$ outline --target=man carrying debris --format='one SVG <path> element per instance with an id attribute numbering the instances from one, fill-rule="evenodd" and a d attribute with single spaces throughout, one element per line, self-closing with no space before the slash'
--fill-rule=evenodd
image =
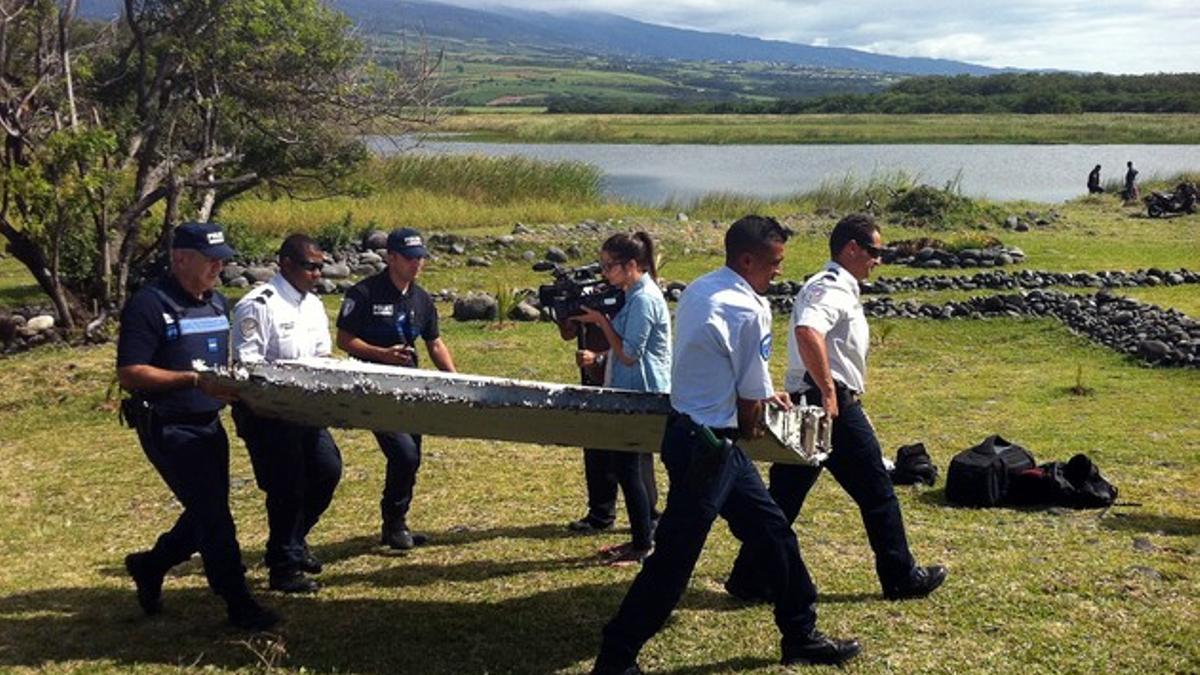
<path id="1" fill-rule="evenodd" d="M 774 595 L 776 624 L 782 635 L 782 663 L 839 664 L 861 651 L 857 641 L 830 639 L 816 630 L 816 590 L 802 560 L 794 532 L 767 491 L 755 467 L 736 444 L 738 439 L 760 437 L 763 405 L 791 406 L 785 394 L 773 391 L 768 366 L 771 349 L 771 309 L 762 295 L 780 269 L 789 233 L 773 219 L 750 215 L 734 223 L 725 235 L 726 265 L 690 284 L 679 302 L 670 397 L 672 408 L 662 441 L 662 459 L 670 479 L 669 496 L 655 536 L 655 552 L 647 558 L 613 619 L 604 627 L 601 649 L 592 671 L 598 675 L 640 673 L 635 660 L 643 645 L 662 628 L 686 587 L 716 516 L 725 518 L 736 535 L 762 554 L 766 579 L 778 592 Z"/>
<path id="2" fill-rule="evenodd" d="M 909 550 L 901 510 L 882 460 L 879 443 L 860 402 L 865 383 L 869 328 L 860 300 L 858 282 L 867 278 L 884 253 L 878 226 L 869 215 L 851 214 L 837 223 L 829 238 L 831 258 L 823 270 L 809 279 L 794 301 L 788 347 L 789 363 L 785 384 L 794 402 L 822 406 L 832 419 L 832 451 L 824 465 L 858 505 L 876 561 L 876 569 L 885 597 L 892 599 L 924 597 L 941 585 L 948 574 L 943 566 L 917 567 Z M 822 471 L 820 466 L 774 464 L 770 470 L 770 494 L 791 524 L 795 521 L 807 495 Z M 745 539 L 725 588 L 733 595 L 747 601 L 770 601 L 776 592 L 765 573 L 765 552 Z"/>
<path id="3" fill-rule="evenodd" d="M 323 565 L 309 550 L 306 537 L 329 505 L 341 477 L 342 463 L 340 452 L 327 429 L 258 416 L 241 402 L 233 404 L 233 419 L 249 453 L 259 487 L 265 492 L 269 532 L 265 560 L 269 570 L 269 588 L 286 593 L 310 593 L 318 590 L 318 583 L 305 574 L 318 574 Z M 236 306 L 232 334 L 235 361 L 246 363 L 330 356 L 332 342 L 324 305 L 313 291 L 321 276 L 324 254 L 315 241 L 301 233 L 287 236 L 278 252 L 280 270 L 271 280 L 249 292 Z"/>
<path id="4" fill-rule="evenodd" d="M 230 623 L 247 630 L 267 630 L 280 621 L 280 615 L 258 604 L 249 592 L 229 503 L 229 443 L 218 413 L 237 393 L 209 381 L 191 368 L 196 359 L 210 366 L 228 366 L 229 328 L 226 299 L 214 289 L 225 261 L 235 255 L 219 226 L 209 223 L 187 223 L 175 228 L 172 241 L 170 273 L 146 285 L 127 301 L 122 314 L 117 349 L 117 374 L 121 387 L 134 394 L 121 405 L 127 422 L 135 427 L 144 452 L 184 509 L 171 529 L 160 535 L 152 549 L 127 555 L 124 565 L 136 584 L 138 602 L 147 615 L 159 614 L 162 608 L 162 586 L 166 572 L 200 552 L 209 587 L 226 601 Z"/>
<path id="5" fill-rule="evenodd" d="M 430 295 L 414 281 L 423 269 L 428 252 L 419 233 L 411 228 L 392 231 L 387 238 L 387 269 L 360 282 L 347 291 L 337 321 L 337 345 L 352 356 L 370 362 L 410 367 L 419 365 L 415 342 L 418 336 L 423 339 L 429 356 L 438 370 L 456 372 L 451 352 L 440 336 L 437 310 Z M 381 544 L 396 550 L 406 550 L 426 542 L 426 538 L 409 530 L 407 519 L 421 457 L 421 435 L 396 432 L 375 432 L 375 436 L 387 459 L 386 478 L 381 502 L 382 524 Z"/>

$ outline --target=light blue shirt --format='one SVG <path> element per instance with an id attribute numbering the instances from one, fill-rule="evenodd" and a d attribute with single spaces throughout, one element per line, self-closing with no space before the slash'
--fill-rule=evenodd
<path id="1" fill-rule="evenodd" d="M 621 337 L 623 353 L 636 360 L 633 365 L 625 365 L 614 353 L 610 354 L 611 374 L 609 387 L 652 392 L 670 392 L 671 346 L 671 327 L 668 306 L 658 285 L 647 272 L 627 291 L 624 306 L 611 320 L 614 331 Z"/>

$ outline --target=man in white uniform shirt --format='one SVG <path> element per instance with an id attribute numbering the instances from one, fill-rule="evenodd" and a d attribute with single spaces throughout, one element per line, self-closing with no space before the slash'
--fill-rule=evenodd
<path id="1" fill-rule="evenodd" d="M 265 493 L 269 533 L 265 561 L 270 570 L 269 588 L 286 593 L 314 593 L 319 587 L 307 574 L 320 573 L 322 566 L 308 548 L 306 537 L 328 506 L 342 474 L 341 454 L 327 429 L 301 425 L 256 415 L 240 402 L 232 408 L 237 431 L 246 444 L 258 484 Z M 293 234 L 286 238 L 279 251 L 280 272 L 269 281 L 248 293 L 236 306 L 232 330 L 234 361 L 245 363 L 329 356 L 332 342 L 324 305 L 312 291 L 320 277 L 324 255 L 318 245 L 304 234 Z"/>
<path id="2" fill-rule="evenodd" d="M 749 215 L 733 224 L 725 235 L 726 266 L 693 282 L 684 292 L 677 311 L 677 333 L 671 377 L 671 412 L 660 451 L 671 482 L 666 504 L 655 535 L 655 552 L 646 560 L 613 619 L 604 627 L 602 645 L 593 670 L 594 674 L 641 673 L 635 661 L 643 645 L 662 628 L 687 585 L 716 516 L 725 518 L 735 535 L 761 553 L 767 580 L 780 591 L 775 594 L 775 622 L 782 635 L 782 662 L 786 665 L 800 663 L 839 664 L 861 651 L 857 641 L 830 639 L 816 630 L 815 589 L 802 560 L 794 532 L 767 491 L 755 467 L 736 444 L 737 439 L 761 436 L 762 406 L 772 404 L 791 407 L 785 395 L 774 392 L 768 367 L 771 345 L 771 310 L 762 295 L 781 266 L 788 232 L 772 219 Z"/>
<path id="3" fill-rule="evenodd" d="M 858 505 L 876 561 L 877 574 L 885 596 L 890 599 L 925 597 L 943 583 L 948 572 L 941 566 L 918 567 L 909 550 L 901 510 L 882 460 L 879 442 L 860 402 L 866 387 L 866 363 L 870 330 L 860 301 L 858 281 L 867 279 L 883 252 L 880 230 L 871 217 L 853 213 L 837 223 L 830 236 L 831 259 L 822 271 L 810 278 L 797 296 L 793 308 L 788 350 L 789 366 L 784 384 L 796 403 L 803 397 L 808 404 L 822 406 L 834 420 L 832 432 L 833 451 L 823 465 Z M 770 471 L 770 493 L 790 522 L 795 520 L 822 467 L 775 464 Z M 762 574 L 763 568 L 757 551 L 744 543 L 725 588 L 734 596 L 747 600 L 770 600 L 774 591 Z"/>

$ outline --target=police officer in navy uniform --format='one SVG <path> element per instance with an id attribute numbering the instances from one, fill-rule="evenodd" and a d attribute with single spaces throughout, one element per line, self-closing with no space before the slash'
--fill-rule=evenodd
<path id="1" fill-rule="evenodd" d="M 236 394 L 192 370 L 194 360 L 213 366 L 228 366 L 229 327 L 226 299 L 214 289 L 225 261 L 235 255 L 217 224 L 187 223 L 174 229 L 170 273 L 148 284 L 127 301 L 122 314 L 117 352 L 117 373 L 120 385 L 134 395 L 122 405 L 127 420 L 135 427 L 143 450 L 184 509 L 171 529 L 161 535 L 150 550 L 127 555 L 124 565 L 136 584 L 138 602 L 147 614 L 157 614 L 162 608 L 161 589 L 166 572 L 199 551 L 210 588 L 225 600 L 231 624 L 246 630 L 266 630 L 280 621 L 279 614 L 257 603 L 247 587 L 234 523 L 229 506 L 229 443 L 218 413 Z"/>
<path id="2" fill-rule="evenodd" d="M 816 630 L 816 590 L 801 558 L 796 537 L 788 522 L 767 491 L 755 467 L 737 445 L 738 439 L 760 437 L 763 405 L 791 406 L 786 394 L 773 391 L 768 365 L 771 348 L 771 309 L 762 295 L 779 271 L 789 233 L 773 219 L 749 215 L 732 224 L 725 236 L 726 266 L 693 282 L 684 292 L 677 310 L 677 334 L 671 378 L 671 412 L 660 451 L 670 482 L 666 506 L 655 535 L 655 552 L 646 560 L 613 619 L 606 626 L 593 673 L 640 673 L 635 660 L 644 643 L 662 628 L 683 593 L 716 516 L 725 518 L 736 537 L 763 553 L 764 575 L 776 589 L 774 619 L 782 637 L 782 662 L 786 665 L 800 663 L 840 664 L 861 651 L 857 641 L 830 639 Z"/>
<path id="3" fill-rule="evenodd" d="M 431 360 L 440 371 L 456 372 L 451 352 L 440 336 L 437 310 L 430 295 L 415 282 L 429 254 L 417 230 L 405 228 L 392 231 L 387 238 L 387 269 L 360 282 L 347 291 L 337 321 L 337 345 L 352 356 L 365 361 L 408 367 L 418 367 L 418 356 L 415 345 L 418 336 L 424 341 Z M 376 432 L 375 436 L 387 460 L 385 483 L 381 501 L 382 523 L 381 544 L 396 550 L 406 550 L 426 542 L 425 536 L 410 532 L 407 520 L 421 458 L 421 435 L 395 432 Z"/>
<path id="4" fill-rule="evenodd" d="M 883 253 L 880 229 L 869 215 L 851 214 L 836 224 L 829 238 L 831 260 L 803 286 L 794 303 L 789 336 L 789 364 L 785 384 L 794 401 L 823 407 L 832 420 L 832 451 L 823 465 L 857 504 L 874 554 L 877 573 L 885 598 L 901 599 L 925 597 L 941 585 L 948 573 L 941 565 L 917 567 L 908 545 L 900 506 L 882 459 L 880 446 L 860 401 L 865 390 L 869 327 L 860 300 L 859 281 L 867 279 Z M 821 473 L 822 467 L 776 464 L 770 469 L 770 492 L 791 524 L 797 517 L 807 495 Z M 725 587 L 732 595 L 747 600 L 768 600 L 772 592 L 754 548 L 744 544 Z"/>
<path id="5" fill-rule="evenodd" d="M 316 581 L 305 575 L 320 573 L 323 564 L 309 550 L 307 536 L 329 505 L 342 473 L 342 457 L 327 429 L 259 416 L 241 402 L 232 405 L 237 431 L 246 444 L 258 484 L 265 493 L 269 532 L 265 561 L 270 570 L 269 588 L 286 593 L 313 593 L 319 588 Z M 331 338 L 324 304 L 312 291 L 320 278 L 324 255 L 318 244 L 305 234 L 292 234 L 283 241 L 278 256 L 280 271 L 272 279 L 248 293 L 235 307 L 233 330 L 233 359 L 241 363 L 326 357 L 331 354 Z"/>

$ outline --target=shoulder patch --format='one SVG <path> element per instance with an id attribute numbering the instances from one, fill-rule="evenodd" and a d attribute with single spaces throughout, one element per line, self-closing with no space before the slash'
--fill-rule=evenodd
<path id="1" fill-rule="evenodd" d="M 819 283 L 813 283 L 803 290 L 801 294 L 801 299 L 804 304 L 814 304 L 820 302 L 824 297 L 826 293 L 825 287 Z"/>
<path id="2" fill-rule="evenodd" d="M 351 297 L 347 296 L 343 302 L 341 313 L 342 316 L 347 316 L 351 314 L 355 306 L 355 300 Z"/>
<path id="3" fill-rule="evenodd" d="M 763 361 L 768 361 L 772 351 L 772 346 L 773 340 L 771 334 L 767 334 L 760 342 L 759 347 L 759 352 Z"/>
<path id="4" fill-rule="evenodd" d="M 259 325 L 257 320 L 253 317 L 245 317 L 239 323 L 239 329 L 244 340 L 245 339 L 249 339 L 258 333 Z"/>

